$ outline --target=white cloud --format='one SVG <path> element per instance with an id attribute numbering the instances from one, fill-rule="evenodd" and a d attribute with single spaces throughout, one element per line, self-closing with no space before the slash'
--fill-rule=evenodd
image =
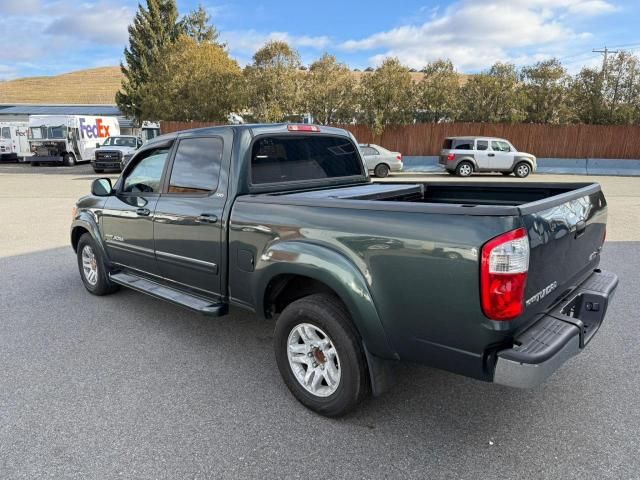
<path id="1" fill-rule="evenodd" d="M 223 39 L 228 45 L 231 51 L 243 54 L 252 54 L 269 41 L 277 40 L 284 41 L 296 48 L 302 47 L 316 49 L 323 49 L 329 46 L 331 42 L 328 36 L 308 36 L 304 35 L 300 36 L 291 35 L 286 32 L 273 32 L 266 34 L 258 32 L 254 30 L 247 30 L 245 31 L 232 31 L 222 32 Z"/>
<path id="2" fill-rule="evenodd" d="M 78 7 L 69 9 L 67 14 L 55 18 L 43 32 L 48 35 L 73 37 L 81 41 L 91 41 L 99 44 L 116 45 L 125 44 L 128 38 L 127 28 L 133 17 L 133 12 L 129 7 L 121 6 L 112 6 L 107 3 L 99 4 L 84 4 Z"/>
<path id="3" fill-rule="evenodd" d="M 547 49 L 560 56 L 571 42 L 583 41 L 590 36 L 587 32 L 574 32 L 570 25 L 577 17 L 606 13 L 616 8 L 605 0 L 461 0 L 442 12 L 436 12 L 430 19 L 419 25 L 407 25 L 374 34 L 366 38 L 349 40 L 339 46 L 346 51 L 372 51 L 371 62 L 378 65 L 384 57 L 395 56 L 411 67 L 422 68 L 428 61 L 438 58 L 450 58 L 461 70 L 473 70 L 487 67 L 497 61 L 512 61 L 535 57 L 538 50 Z"/>

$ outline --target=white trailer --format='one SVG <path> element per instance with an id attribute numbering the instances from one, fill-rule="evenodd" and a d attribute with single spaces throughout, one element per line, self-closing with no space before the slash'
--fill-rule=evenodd
<path id="1" fill-rule="evenodd" d="M 29 139 L 30 151 L 34 154 L 28 159 L 33 166 L 42 163 L 63 164 L 69 166 L 79 162 L 92 160 L 96 149 L 107 137 L 121 134 L 117 117 L 74 115 L 32 115 L 29 119 Z"/>
<path id="2" fill-rule="evenodd" d="M 26 157 L 31 156 L 28 140 L 28 122 L 0 122 L 0 161 L 24 161 Z"/>

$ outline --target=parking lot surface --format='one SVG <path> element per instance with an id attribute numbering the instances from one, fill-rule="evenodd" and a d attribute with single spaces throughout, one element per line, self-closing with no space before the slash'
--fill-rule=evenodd
<path id="1" fill-rule="evenodd" d="M 87 165 L 68 168 L 1 165 L 0 176 L 0 479 L 68 478 L 431 478 L 493 478 L 640 479 L 640 395 L 640 346 L 637 340 L 640 274 L 640 178 L 535 175 L 525 181 L 600 181 L 609 202 L 609 228 L 601 266 L 619 274 L 620 285 L 601 330 L 588 347 L 539 389 L 520 391 L 489 384 L 420 366 L 400 365 L 396 388 L 379 398 L 365 402 L 357 412 L 336 421 L 315 415 L 296 402 L 281 381 L 272 352 L 272 325 L 236 309 L 222 319 L 210 319 L 125 289 L 110 297 L 93 297 L 84 290 L 68 240 L 71 209 L 77 197 L 88 192 L 93 173 Z M 452 181 L 449 175 L 406 175 L 393 176 L 391 180 Z M 462 181 L 505 181 L 504 177 L 484 176 Z"/>

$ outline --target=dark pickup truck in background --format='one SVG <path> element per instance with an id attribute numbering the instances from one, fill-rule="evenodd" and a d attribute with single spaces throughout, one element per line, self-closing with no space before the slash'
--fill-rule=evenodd
<path id="1" fill-rule="evenodd" d="M 212 316 L 226 315 L 229 305 L 247 309 L 264 318 L 275 318 L 274 348 L 277 365 L 289 389 L 305 406 L 326 415 L 340 415 L 354 408 L 369 392 L 378 395 L 391 383 L 394 362 L 417 362 L 486 381 L 517 387 L 534 387 L 584 348 L 598 330 L 617 285 L 617 276 L 597 269 L 606 230 L 606 202 L 598 184 L 488 183 L 371 183 L 353 135 L 343 130 L 316 125 L 230 125 L 186 131 L 154 138 L 135 154 L 114 186 L 108 178 L 93 181 L 92 195 L 79 199 L 70 232 L 84 286 L 93 294 L 103 295 L 125 286 Z"/>

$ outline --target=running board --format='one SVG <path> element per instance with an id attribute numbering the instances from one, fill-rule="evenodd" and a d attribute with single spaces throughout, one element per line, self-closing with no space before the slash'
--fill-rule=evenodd
<path id="1" fill-rule="evenodd" d="M 128 273 L 121 272 L 109 274 L 110 279 L 115 283 L 152 296 L 209 316 L 222 316 L 226 314 L 228 310 L 227 304 L 223 303 L 215 303 L 197 296 L 191 295 L 157 283 L 142 277 Z"/>

